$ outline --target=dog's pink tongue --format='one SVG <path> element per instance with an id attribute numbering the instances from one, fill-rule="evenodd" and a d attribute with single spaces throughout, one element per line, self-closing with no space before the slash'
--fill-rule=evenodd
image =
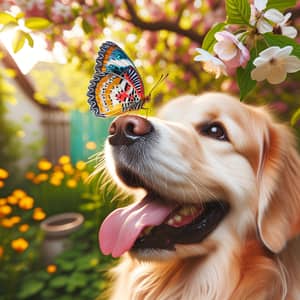
<path id="1" fill-rule="evenodd" d="M 130 249 L 131 249 L 139 235 L 146 226 L 156 226 L 161 224 L 172 211 L 174 209 L 169 206 L 164 206 L 160 204 L 150 201 L 145 198 L 141 202 L 133 204 L 127 207 L 117 209 L 110 214 L 104 221 L 101 226 L 99 233 L 100 250 L 106 255 L 110 254 L 114 257 L 118 257 Z"/>

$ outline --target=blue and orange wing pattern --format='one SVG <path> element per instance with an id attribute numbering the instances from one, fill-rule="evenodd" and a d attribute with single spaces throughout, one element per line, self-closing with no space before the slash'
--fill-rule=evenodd
<path id="1" fill-rule="evenodd" d="M 94 77 L 90 82 L 88 90 L 88 101 L 91 111 L 95 113 L 96 116 L 103 117 L 113 116 L 121 114 L 127 111 L 136 110 L 140 109 L 143 105 L 147 98 L 144 93 L 144 86 L 141 78 L 134 64 L 122 49 L 113 42 L 107 41 L 100 48 L 96 62 Z"/>

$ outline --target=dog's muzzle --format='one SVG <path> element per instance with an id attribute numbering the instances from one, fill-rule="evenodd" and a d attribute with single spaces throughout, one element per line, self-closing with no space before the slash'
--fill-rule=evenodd
<path id="1" fill-rule="evenodd" d="M 109 131 L 110 135 L 108 139 L 109 143 L 113 146 L 125 145 L 129 145 L 134 143 L 143 137 L 144 139 L 148 135 L 153 131 L 153 127 L 151 123 L 146 119 L 142 117 L 134 115 L 124 115 L 126 116 L 121 116 L 115 119 L 110 126 Z"/>

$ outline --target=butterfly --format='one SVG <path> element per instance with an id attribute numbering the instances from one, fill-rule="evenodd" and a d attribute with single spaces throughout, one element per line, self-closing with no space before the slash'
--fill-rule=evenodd
<path id="1" fill-rule="evenodd" d="M 144 103 L 149 100 L 150 96 L 145 96 L 143 81 L 137 69 L 132 61 L 120 47 L 111 41 L 106 41 L 101 46 L 96 61 L 95 72 L 93 77 L 89 84 L 87 96 L 91 111 L 98 117 L 106 117 L 115 116 L 131 110 L 137 110 L 143 107 Z"/>

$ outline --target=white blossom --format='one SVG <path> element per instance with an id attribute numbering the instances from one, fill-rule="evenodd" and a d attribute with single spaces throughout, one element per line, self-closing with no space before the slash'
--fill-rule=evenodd
<path id="1" fill-rule="evenodd" d="M 256 27 L 259 33 L 263 34 L 269 32 L 274 32 L 282 34 L 292 38 L 296 37 L 298 31 L 292 26 L 286 26 L 291 16 L 291 13 L 288 13 L 284 16 L 279 10 L 272 8 L 266 10 L 267 4 L 268 1 L 264 0 L 256 0 L 252 6 L 251 4 L 251 9 L 250 24 Z"/>
<path id="2" fill-rule="evenodd" d="M 194 59 L 195 61 L 199 61 L 203 62 L 203 67 L 205 71 L 215 74 L 215 77 L 218 78 L 222 75 L 221 74 L 227 75 L 226 71 L 226 67 L 224 63 L 222 61 L 205 50 L 200 48 L 196 48 L 196 50 L 199 54 Z"/>
<path id="3" fill-rule="evenodd" d="M 272 46 L 262 51 L 259 55 L 253 62 L 256 68 L 251 72 L 251 79 L 258 81 L 262 81 L 266 79 L 269 83 L 274 84 L 278 84 L 284 81 L 288 73 L 292 73 L 296 72 L 300 70 L 300 59 L 295 56 L 290 55 L 293 49 L 293 46 L 286 46 L 283 48 L 276 46 Z"/>
<path id="4" fill-rule="evenodd" d="M 291 38 L 295 38 L 297 35 L 297 30 L 295 27 L 287 25 L 292 15 L 290 12 L 284 16 L 282 21 L 278 23 L 277 28 L 279 28 L 279 33 L 281 33 L 283 35 L 287 36 Z"/>

